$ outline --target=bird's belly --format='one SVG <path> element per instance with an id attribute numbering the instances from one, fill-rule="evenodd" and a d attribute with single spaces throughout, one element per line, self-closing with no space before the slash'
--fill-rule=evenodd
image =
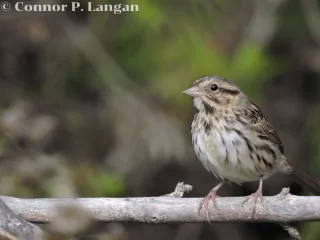
<path id="1" fill-rule="evenodd" d="M 281 157 L 281 153 L 270 144 L 276 154 L 275 156 L 259 150 L 254 147 L 257 145 L 262 144 L 260 139 L 255 139 L 243 138 L 243 136 L 239 136 L 236 131 L 213 131 L 209 134 L 197 135 L 194 136 L 194 148 L 196 153 L 203 164 L 208 170 L 215 174 L 218 178 L 225 179 L 238 183 L 256 181 L 262 177 L 266 178 L 274 173 L 278 167 L 278 162 L 280 162 Z M 267 144 L 264 141 L 263 144 Z"/>

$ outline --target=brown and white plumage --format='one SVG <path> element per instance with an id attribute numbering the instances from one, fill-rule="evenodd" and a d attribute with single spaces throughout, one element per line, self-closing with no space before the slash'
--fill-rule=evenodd
<path id="1" fill-rule="evenodd" d="M 208 206 L 208 202 L 216 197 L 216 192 L 226 181 L 238 183 L 248 182 L 260 180 L 259 188 L 257 192 L 252 195 L 254 202 L 253 211 L 254 211 L 257 198 L 262 197 L 262 181 L 278 171 L 290 172 L 294 172 L 300 181 L 309 185 L 315 192 L 320 193 L 320 186 L 306 174 L 299 169 L 289 164 L 284 156 L 284 150 L 283 145 L 277 133 L 272 127 L 259 108 L 233 83 L 223 78 L 215 76 L 205 76 L 195 81 L 192 87 L 184 91 L 185 94 L 192 96 L 197 112 L 191 125 L 192 143 L 196 154 L 204 166 L 218 178 L 223 181 L 211 191 L 201 204 Z"/>

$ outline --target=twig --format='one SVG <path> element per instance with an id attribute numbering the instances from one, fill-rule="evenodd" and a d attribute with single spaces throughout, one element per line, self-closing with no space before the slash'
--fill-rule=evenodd
<path id="1" fill-rule="evenodd" d="M 299 234 L 298 230 L 294 227 L 288 224 L 281 224 L 282 227 L 288 232 L 290 236 L 296 239 L 301 240 L 300 234 Z"/>
<path id="2" fill-rule="evenodd" d="M 169 194 L 164 195 L 164 197 L 172 197 L 179 198 L 183 197 L 184 193 L 187 193 L 191 191 L 192 190 L 192 186 L 190 185 L 184 184 L 183 182 L 179 182 L 181 183 L 178 183 L 175 189 L 175 191 Z"/>
<path id="3" fill-rule="evenodd" d="M 287 223 L 280 223 L 280 227 L 281 225 L 284 229 L 284 230 L 288 232 L 290 236 L 296 239 L 301 239 L 298 230 L 294 227 L 290 225 Z M 279 195 L 279 199 L 285 199 L 289 196 L 291 196 L 290 193 L 290 188 L 283 188 Z"/>

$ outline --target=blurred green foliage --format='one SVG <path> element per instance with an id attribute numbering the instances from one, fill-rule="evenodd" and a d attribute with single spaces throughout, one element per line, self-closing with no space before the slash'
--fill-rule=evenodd
<path id="1" fill-rule="evenodd" d="M 120 67 L 139 84 L 148 86 L 152 89 L 167 102 L 170 108 L 178 109 L 190 103 L 180 92 L 197 78 L 204 75 L 220 75 L 234 80 L 255 100 L 259 102 L 260 90 L 265 80 L 272 78 L 280 69 L 280 63 L 269 55 L 258 45 L 252 42 L 243 42 L 231 56 L 227 56 L 216 48 L 214 42 L 219 36 L 219 21 L 215 19 L 222 15 L 210 4 L 192 3 L 186 6 L 185 12 L 179 12 L 178 7 L 169 5 L 165 7 L 163 3 L 147 0 L 140 0 L 139 4 L 140 8 L 139 14 L 128 14 L 122 17 L 122 24 L 116 25 L 116 29 L 111 31 L 112 37 L 105 32 L 103 22 L 113 21 L 110 16 L 98 14 L 89 13 L 90 27 L 98 37 L 98 39 L 112 44 L 105 46 Z M 216 3 L 224 8 L 232 5 L 230 1 Z M 82 84 L 92 79 L 83 78 Z M 136 1 L 128 1 L 133 5 Z"/>
<path id="2" fill-rule="evenodd" d="M 95 167 L 90 164 L 90 165 L 77 166 L 77 171 L 73 171 L 73 181 L 78 191 L 80 196 L 87 197 L 124 197 L 124 193 L 126 192 L 126 185 L 124 180 L 118 175 L 114 173 L 108 173 L 107 170 L 97 166 Z"/>
<path id="3" fill-rule="evenodd" d="M 318 222 L 314 222 L 312 223 L 304 223 L 303 226 L 301 234 L 301 239 L 308 240 L 312 240 L 319 239 L 320 233 L 320 223 Z"/>

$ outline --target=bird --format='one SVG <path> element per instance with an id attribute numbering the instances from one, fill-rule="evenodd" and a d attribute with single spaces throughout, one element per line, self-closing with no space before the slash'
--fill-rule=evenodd
<path id="1" fill-rule="evenodd" d="M 235 183 L 241 185 L 242 183 L 259 181 L 259 186 L 257 191 L 246 197 L 242 203 L 242 205 L 252 198 L 253 201 L 251 214 L 253 218 L 255 212 L 258 199 L 263 200 L 262 188 L 264 180 L 279 172 L 291 174 L 296 181 L 301 185 L 310 189 L 315 195 L 319 195 L 320 191 L 320 185 L 302 170 L 290 163 L 284 155 L 284 147 L 278 135 L 258 106 L 254 103 L 231 81 L 225 78 L 217 76 L 204 76 L 196 80 L 190 88 L 186 89 L 183 93 L 192 97 L 196 112 L 191 125 L 192 145 L 196 155 L 207 170 L 220 180 L 219 184 L 215 186 L 199 204 L 199 214 L 203 206 L 209 221 L 208 205 L 211 200 L 216 208 L 217 191 L 226 183 Z"/>

